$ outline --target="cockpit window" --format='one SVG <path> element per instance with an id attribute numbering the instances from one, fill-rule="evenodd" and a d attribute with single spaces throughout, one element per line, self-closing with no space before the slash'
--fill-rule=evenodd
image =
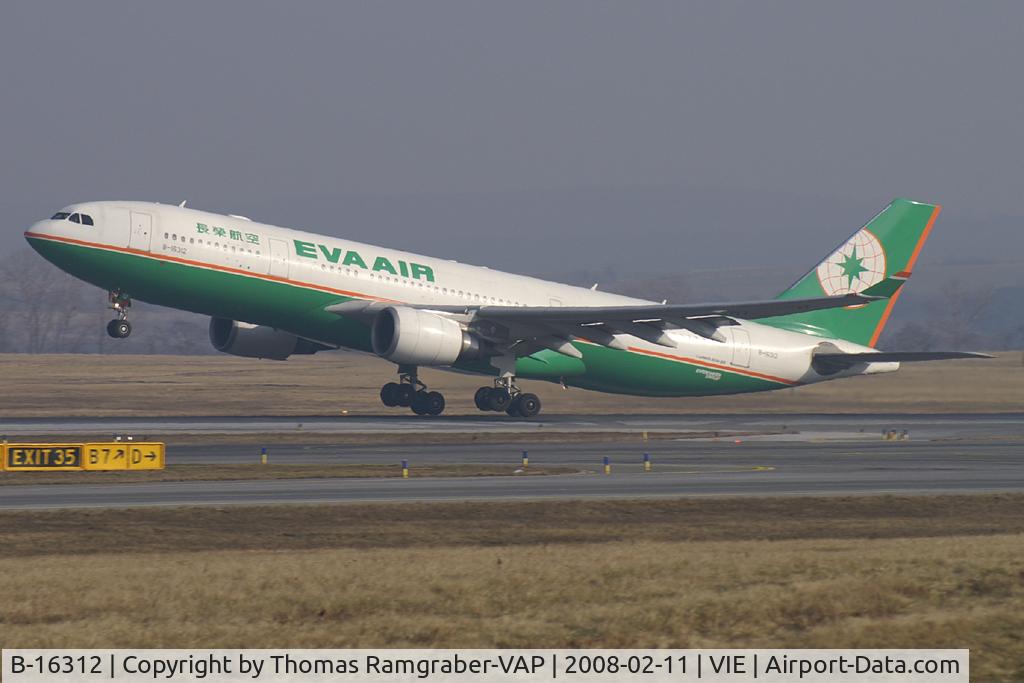
<path id="1" fill-rule="evenodd" d="M 90 226 L 94 226 L 94 221 L 90 215 L 81 213 L 58 212 L 51 217 L 51 220 L 68 220 L 74 223 Z"/>

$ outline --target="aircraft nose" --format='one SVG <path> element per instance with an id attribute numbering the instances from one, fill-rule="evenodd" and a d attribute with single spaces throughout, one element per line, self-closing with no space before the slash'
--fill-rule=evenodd
<path id="1" fill-rule="evenodd" d="M 24 236 L 29 245 L 35 249 L 40 238 L 45 238 L 53 234 L 53 221 L 49 220 L 41 220 L 34 223 L 24 232 Z"/>

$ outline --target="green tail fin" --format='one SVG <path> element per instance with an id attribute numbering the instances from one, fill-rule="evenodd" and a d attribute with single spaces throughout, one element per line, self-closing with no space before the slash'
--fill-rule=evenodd
<path id="1" fill-rule="evenodd" d="M 861 306 L 820 310 L 762 320 L 765 324 L 819 336 L 834 337 L 873 347 L 881 334 L 903 283 L 909 275 L 940 210 L 941 206 L 902 199 L 896 199 L 793 285 L 779 295 L 778 299 L 804 298 L 862 292 L 886 298 Z"/>

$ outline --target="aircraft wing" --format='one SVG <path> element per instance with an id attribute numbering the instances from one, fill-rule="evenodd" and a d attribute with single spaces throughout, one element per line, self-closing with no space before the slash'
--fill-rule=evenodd
<path id="1" fill-rule="evenodd" d="M 354 300 L 326 307 L 327 311 L 341 315 L 357 317 L 375 313 L 390 306 L 402 306 L 441 313 L 469 315 L 498 321 L 549 322 L 562 322 L 584 325 L 612 322 L 651 322 L 719 316 L 749 319 L 765 318 L 823 309 L 866 304 L 883 297 L 848 294 L 840 296 L 782 300 L 768 300 L 726 303 L 690 304 L 660 304 L 617 306 L 593 306 L 575 307 L 545 306 L 445 305 L 370 302 Z"/>
<path id="2" fill-rule="evenodd" d="M 418 306 L 430 310 L 467 313 L 475 310 L 479 316 L 502 321 L 545 322 L 569 323 L 579 325 L 621 322 L 651 322 L 681 320 L 717 316 L 748 319 L 757 319 L 823 309 L 865 304 L 879 298 L 855 294 L 839 296 L 784 300 L 771 300 L 725 303 L 691 304 L 661 304 L 618 306 L 569 307 L 551 306 Z"/>
<path id="3" fill-rule="evenodd" d="M 883 297 L 868 291 L 840 296 L 702 304 L 649 304 L 617 306 L 519 306 L 414 304 L 350 301 L 325 307 L 328 312 L 369 321 L 380 311 L 390 306 L 406 306 L 457 318 L 483 338 L 520 356 L 529 355 L 545 348 L 577 358 L 580 352 L 569 343 L 573 338 L 580 337 L 611 348 L 624 349 L 625 345 L 613 335 L 618 333 L 629 334 L 659 345 L 674 348 L 677 344 L 665 333 L 665 329 L 685 329 L 718 342 L 726 340 L 718 331 L 719 327 L 735 324 L 734 318 L 757 319 L 823 309 L 867 304 Z"/>

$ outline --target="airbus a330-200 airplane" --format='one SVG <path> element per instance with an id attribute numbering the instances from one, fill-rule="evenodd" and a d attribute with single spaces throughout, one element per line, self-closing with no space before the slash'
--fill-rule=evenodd
<path id="1" fill-rule="evenodd" d="M 24 234 L 34 250 L 63 270 L 106 291 L 117 316 L 107 327 L 111 337 L 127 338 L 132 330 L 126 315 L 133 299 L 211 316 L 209 337 L 217 350 L 238 356 L 283 360 L 290 356 L 340 348 L 371 352 L 396 364 L 400 381 L 386 383 L 379 394 L 384 405 L 409 407 L 418 415 L 439 415 L 446 407 L 443 395 L 427 389 L 416 373 L 419 367 L 437 367 L 492 376 L 494 381 L 476 391 L 476 407 L 528 418 L 537 415 L 542 407 L 537 395 L 519 390 L 516 379 L 538 379 L 596 391 L 663 397 L 716 395 L 771 390 L 854 376 L 896 371 L 900 362 L 985 356 L 967 352 L 879 352 L 874 347 L 941 209 L 937 206 L 898 198 L 775 299 L 729 303 L 683 304 L 658 303 L 325 236 L 253 222 L 242 216 L 213 214 L 178 206 L 139 202 L 105 201 L 74 204 L 35 224 Z"/>

